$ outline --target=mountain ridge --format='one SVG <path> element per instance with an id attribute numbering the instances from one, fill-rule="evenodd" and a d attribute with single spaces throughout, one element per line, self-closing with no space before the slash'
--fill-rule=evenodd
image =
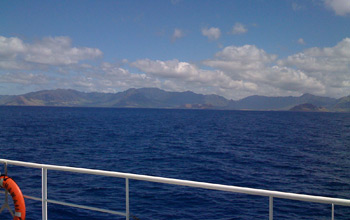
<path id="1" fill-rule="evenodd" d="M 350 112 L 350 96 L 343 97 L 339 99 L 312 95 L 313 94 L 304 94 L 298 97 L 291 96 L 279 97 L 273 97 L 254 95 L 238 100 L 229 100 L 221 96 L 212 94 L 208 95 L 198 94 L 191 91 L 179 92 L 171 92 L 156 88 L 131 88 L 122 92 L 115 93 L 83 92 L 71 89 L 42 90 L 36 92 L 32 92 L 20 95 L 0 95 L 0 105 L 27 106 L 55 106 L 78 107 L 105 107 L 128 108 L 176 108 L 215 109 L 242 110 L 289 110 L 295 106 L 307 103 L 333 111 Z"/>

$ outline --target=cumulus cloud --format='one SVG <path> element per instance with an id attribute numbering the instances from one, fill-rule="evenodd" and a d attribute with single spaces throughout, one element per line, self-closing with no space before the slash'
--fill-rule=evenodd
<path id="1" fill-rule="evenodd" d="M 172 36 L 172 40 L 173 42 L 176 41 L 176 40 L 181 38 L 185 36 L 184 32 L 180 29 L 176 28 L 175 28 Z"/>
<path id="2" fill-rule="evenodd" d="M 67 75 L 57 74 L 51 73 L 50 76 L 46 76 L 46 72 L 42 73 L 46 78 L 46 83 L 38 85 L 36 89 L 48 89 L 65 88 L 76 89 L 80 91 L 93 92 L 111 92 L 113 93 L 126 90 L 130 88 L 153 87 L 161 87 L 157 80 L 142 73 L 132 73 L 128 70 L 120 66 L 120 64 L 104 62 L 97 66 L 85 65 L 73 66 L 71 65 L 62 67 L 60 71 L 71 74 Z M 13 73 L 6 78 L 9 80 L 16 77 Z M 15 82 L 20 85 L 27 85 L 22 81 Z M 0 83 L 1 81 L 1 73 L 0 75 Z"/>
<path id="3" fill-rule="evenodd" d="M 132 63 L 131 65 L 148 74 L 168 80 L 171 79 L 173 82 L 174 80 L 183 85 L 182 87 L 185 91 L 189 89 L 192 90 L 197 91 L 204 87 L 208 88 L 205 93 L 210 93 L 213 87 L 219 89 L 232 91 L 232 89 L 243 90 L 247 90 L 251 91 L 256 89 L 256 85 L 252 83 L 241 81 L 243 80 L 233 80 L 222 71 L 218 70 L 207 70 L 201 69 L 195 65 L 185 62 L 181 62 L 177 60 L 171 60 L 165 61 L 144 59 Z"/>
<path id="4" fill-rule="evenodd" d="M 0 57 L 0 70 L 4 69 L 5 70 L 28 70 L 33 68 L 33 65 L 30 64 L 25 62 L 20 62 L 22 61 L 6 58 L 1 59 Z"/>
<path id="5" fill-rule="evenodd" d="M 279 62 L 283 65 L 294 66 L 302 70 L 309 72 L 324 72 L 325 75 L 327 71 L 328 72 L 332 72 L 345 73 L 349 74 L 350 68 L 350 38 L 345 38 L 334 47 L 322 48 L 317 48 L 317 47 L 304 50 L 302 53 L 298 53 L 290 56 Z"/>
<path id="6" fill-rule="evenodd" d="M 312 92 L 313 94 L 324 92 L 324 85 L 317 79 L 307 75 L 305 72 L 288 67 L 276 65 L 277 56 L 275 55 L 269 54 L 253 45 L 245 45 L 240 47 L 234 46 L 230 46 L 225 48 L 216 54 L 214 59 L 204 61 L 203 64 L 221 70 L 233 80 L 239 80 L 257 85 L 256 92 L 265 95 L 276 95 L 297 94 L 301 92 Z M 274 94 L 270 94 L 273 90 Z"/>
<path id="7" fill-rule="evenodd" d="M 300 70 L 296 70 L 291 68 L 278 66 L 273 66 L 272 68 L 268 68 L 267 72 L 264 77 L 265 79 L 265 83 L 279 89 L 286 91 L 301 91 L 304 93 L 323 94 L 325 91 L 325 86 L 319 81 L 315 78 L 309 76 L 304 72 Z"/>
<path id="8" fill-rule="evenodd" d="M 298 69 L 306 73 L 307 75 L 312 77 L 325 84 L 326 86 L 326 93 L 329 95 L 339 96 L 345 90 L 350 91 L 349 85 L 350 81 L 350 38 L 346 38 L 333 47 L 319 48 L 316 47 L 304 50 L 303 52 L 295 54 L 290 56 L 285 59 L 278 61 L 279 65 L 287 66 Z"/>
<path id="9" fill-rule="evenodd" d="M 191 65 L 188 63 L 184 62 L 180 62 L 177 60 L 162 61 L 158 60 L 155 61 L 147 59 L 142 59 L 144 60 L 139 60 L 135 62 L 131 63 L 131 65 L 143 71 L 144 72 L 154 74 L 161 76 L 173 78 L 184 78 L 188 76 L 190 74 L 197 72 L 195 66 Z"/>
<path id="10" fill-rule="evenodd" d="M 25 60 L 29 62 L 45 64 L 54 65 L 64 65 L 75 64 L 82 60 L 90 60 L 102 56 L 102 52 L 98 49 L 94 48 L 90 48 L 82 47 L 84 48 L 71 47 L 71 39 L 67 37 L 49 37 L 43 39 L 43 40 L 34 44 L 28 46 L 28 50 L 24 57 Z"/>
<path id="11" fill-rule="evenodd" d="M 348 0 L 324 0 L 325 5 L 329 8 L 333 10 L 337 15 L 344 16 L 350 14 L 350 1 Z"/>
<path id="12" fill-rule="evenodd" d="M 13 37 L 8 38 L 1 36 L 0 37 L 0 57 L 12 59 L 13 58 L 17 56 L 15 55 L 22 53 L 26 51 L 26 47 L 21 39 L 20 39 Z"/>
<path id="13" fill-rule="evenodd" d="M 241 34 L 247 33 L 246 32 L 248 31 L 246 27 L 244 27 L 246 26 L 238 22 L 236 23 L 235 23 L 234 27 L 233 25 L 232 34 L 236 35 Z"/>
<path id="14" fill-rule="evenodd" d="M 224 48 L 215 54 L 213 59 L 209 59 L 202 62 L 203 65 L 211 67 L 213 69 L 207 69 L 188 62 L 182 62 L 176 59 L 168 61 L 144 59 L 130 63 L 131 66 L 137 68 L 147 76 L 158 80 L 160 88 L 179 91 L 190 90 L 206 94 L 213 93 L 219 94 L 229 98 L 237 99 L 256 94 L 274 96 L 284 95 L 299 95 L 302 93 L 325 94 L 326 90 L 326 86 L 319 79 L 308 74 L 308 72 L 283 65 L 278 64 L 277 56 L 260 49 L 253 45 L 245 45 L 243 46 L 229 46 Z"/>
<path id="15" fill-rule="evenodd" d="M 276 55 L 267 54 L 264 50 L 260 49 L 253 45 L 245 45 L 241 47 L 231 46 L 226 47 L 221 51 L 215 54 L 215 59 L 207 60 L 203 62 L 205 65 L 229 71 L 233 74 L 233 73 L 239 75 L 242 71 L 247 70 L 258 70 L 264 68 L 266 64 L 270 63 L 276 59 Z"/>
<path id="16" fill-rule="evenodd" d="M 114 63 L 103 62 L 99 66 L 93 67 L 93 71 L 90 67 L 81 67 L 84 74 L 73 76 L 73 80 L 66 81 L 67 87 L 79 88 L 84 91 L 114 92 L 122 91 L 130 88 L 153 87 L 158 87 L 159 85 L 156 79 L 150 77 L 143 73 L 132 73 L 128 70 L 122 67 L 121 67 L 119 63 Z"/>
<path id="17" fill-rule="evenodd" d="M 207 38 L 211 40 L 216 40 L 220 38 L 221 34 L 221 33 L 220 29 L 215 27 L 210 27 L 212 28 L 203 28 L 202 31 L 202 35 L 207 36 L 205 37 L 209 37 Z"/>
<path id="18" fill-rule="evenodd" d="M 71 88 L 83 91 L 116 92 L 125 90 L 129 88 L 154 87 L 172 91 L 184 91 L 189 90 L 200 93 L 209 94 L 218 94 L 230 98 L 237 99 L 256 94 L 272 96 L 297 95 L 304 93 L 339 97 L 350 94 L 350 38 L 345 38 L 333 47 L 319 48 L 310 48 L 282 59 L 254 45 L 237 46 L 233 45 L 225 47 L 208 59 L 196 64 L 175 59 L 171 60 L 160 60 L 142 59 L 134 61 L 121 60 L 115 63 L 102 62 L 98 63 L 86 63 L 81 61 L 88 59 L 95 59 L 103 54 L 97 49 L 91 48 L 73 47 L 70 39 L 65 37 L 58 37 L 46 38 L 34 43 L 26 43 L 18 38 L 12 38 L 0 37 L 0 84 L 8 87 L 13 85 L 17 87 L 41 89 Z M 130 71 L 134 68 L 138 69 L 137 73 Z M 47 59 L 44 55 L 52 57 Z"/>
<path id="19" fill-rule="evenodd" d="M 127 65 L 128 61 L 124 60 L 114 64 L 110 63 L 92 63 L 88 64 L 81 61 L 95 59 L 103 55 L 99 49 L 94 48 L 80 47 L 74 47 L 70 38 L 66 37 L 50 37 L 31 43 L 26 43 L 20 39 L 15 37 L 10 38 L 0 37 L 0 84 L 8 86 L 12 85 L 20 88 L 29 88 L 38 90 L 43 89 L 72 88 L 84 91 L 115 92 L 127 89 L 133 87 L 162 87 L 161 83 L 154 77 L 150 77 L 143 73 L 132 73 L 128 70 L 122 67 L 122 65 Z"/>
<path id="20" fill-rule="evenodd" d="M 20 39 L 15 37 L 7 38 L 0 35 L 0 56 L 2 61 L 3 60 L 7 62 L 0 62 L 0 68 L 12 69 L 25 68 L 29 68 L 31 64 L 58 65 L 63 65 L 76 64 L 80 61 L 94 59 L 102 56 L 102 52 L 99 49 L 83 47 L 83 48 L 72 47 L 70 38 L 66 37 L 48 37 L 31 44 L 25 43 Z"/>

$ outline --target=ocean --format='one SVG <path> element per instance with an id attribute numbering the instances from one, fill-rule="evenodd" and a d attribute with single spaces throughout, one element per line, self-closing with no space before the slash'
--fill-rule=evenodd
<path id="1" fill-rule="evenodd" d="M 30 162 L 98 169 L 231 185 L 306 194 L 350 199 L 350 113 L 324 113 L 256 111 L 183 110 L 161 109 L 70 108 L 52 107 L 0 107 L 0 158 Z M 137 219 L 143 220 L 166 219 L 268 219 L 268 198 L 248 195 L 130 180 L 130 213 Z M 124 179 L 52 171 L 48 171 L 48 198 L 57 200 L 119 211 L 124 211 L 125 204 Z M 331 219 L 331 205 L 274 199 L 274 219 Z M 8 173 L 18 184 L 24 194 L 41 197 L 41 171 L 37 169 L 9 166 Z M 50 220 L 67 219 L 126 219 L 122 217 L 58 205 L 48 204 L 48 215 Z M 26 199 L 27 211 L 27 220 L 41 220 L 41 202 Z M 350 207 L 335 206 L 335 219 L 350 219 Z M 2 212 L 0 219 L 11 219 L 8 212 Z M 0 202 L 5 197 L 0 193 Z"/>

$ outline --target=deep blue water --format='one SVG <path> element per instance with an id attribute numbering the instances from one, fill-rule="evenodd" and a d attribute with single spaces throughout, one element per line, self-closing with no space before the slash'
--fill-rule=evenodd
<path id="1" fill-rule="evenodd" d="M 0 158 L 50 164 L 100 169 L 216 183 L 265 189 L 343 198 L 350 199 L 350 114 L 340 113 L 253 112 L 245 111 L 183 110 L 83 108 L 13 107 L 0 107 Z M 263 197 L 168 185 L 130 180 L 130 212 L 140 220 L 154 219 L 268 219 L 268 198 Z M 106 177 L 48 171 L 48 198 L 121 211 L 125 208 L 124 180 Z M 274 219 L 330 219 L 331 211 L 330 205 L 274 199 Z M 41 189 L 41 170 L 10 166 L 8 175 L 13 177 L 25 194 L 40 197 Z M 125 219 L 125 218 L 56 205 L 48 204 L 49 220 L 62 219 Z M 26 200 L 28 220 L 41 219 L 41 202 Z M 350 219 L 350 208 L 335 206 L 336 219 Z M 0 219 L 10 219 L 8 213 L 1 213 Z M 0 194 L 1 201 L 4 195 Z"/>

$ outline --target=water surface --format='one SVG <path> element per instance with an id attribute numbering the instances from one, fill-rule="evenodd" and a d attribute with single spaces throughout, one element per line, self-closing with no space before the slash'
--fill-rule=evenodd
<path id="1" fill-rule="evenodd" d="M 50 164 L 100 169 L 216 183 L 247 187 L 344 198 L 350 199 L 350 114 L 334 113 L 261 112 L 239 111 L 187 110 L 135 109 L 89 108 L 10 107 L 0 107 L 0 158 Z M 268 198 L 144 182 L 130 180 L 130 209 L 132 214 L 141 220 L 150 219 L 268 219 Z M 124 180 L 104 177 L 48 171 L 49 198 L 69 202 L 122 211 L 125 206 Z M 318 204 L 275 199 L 275 219 L 330 219 L 331 206 Z M 19 184 L 24 194 L 40 197 L 41 176 L 39 170 L 10 166 L 9 173 Z M 50 204 L 48 209 L 50 219 L 126 219 L 121 217 L 108 215 Z M 41 202 L 27 200 L 27 220 L 36 220 L 41 218 Z M 350 208 L 336 206 L 336 219 L 349 219 Z M 9 213 L 1 213 L 0 217 L 5 218 Z"/>

